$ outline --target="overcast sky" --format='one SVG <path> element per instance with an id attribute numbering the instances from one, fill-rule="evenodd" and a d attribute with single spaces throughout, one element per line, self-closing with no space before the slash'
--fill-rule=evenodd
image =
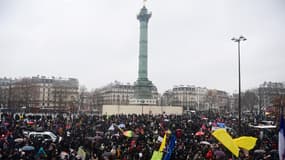
<path id="1" fill-rule="evenodd" d="M 149 23 L 149 50 L 148 54 L 149 78 L 158 88 L 160 93 L 177 85 L 191 85 L 224 90 L 231 93 L 238 91 L 238 72 L 237 43 L 230 41 L 233 36 L 244 35 L 248 40 L 241 43 L 241 56 L 242 90 L 256 87 L 265 81 L 285 81 L 285 40 L 285 0 L 149 0 L 145 6 L 153 13 Z M 85 85 L 89 90 L 103 86 L 115 80 L 126 83 L 132 83 L 137 79 L 139 40 L 139 21 L 135 18 L 143 4 L 142 0 L 0 0 L 0 77 L 10 77 L 15 78 L 40 75 L 62 77 L 71 77 L 78 78 L 81 85 Z"/>

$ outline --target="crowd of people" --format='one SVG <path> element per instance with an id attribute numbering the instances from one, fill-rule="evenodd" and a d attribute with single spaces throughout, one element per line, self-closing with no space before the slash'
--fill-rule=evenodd
<path id="1" fill-rule="evenodd" d="M 237 137 L 238 125 L 236 118 L 229 115 L 223 115 L 208 112 L 204 113 L 200 112 L 194 112 L 186 115 L 168 115 L 164 114 L 158 115 L 114 115 L 110 116 L 104 115 L 84 115 L 86 114 L 64 116 L 61 114 L 54 116 L 47 115 L 37 116 L 21 114 L 3 113 L 1 117 L 0 138 L 0 159 L 19 160 L 63 159 L 70 160 L 83 159 L 87 160 L 91 159 L 98 160 L 151 160 L 153 152 L 159 150 L 164 134 L 167 138 L 165 148 L 162 153 L 167 153 L 170 136 L 173 135 L 176 137 L 173 151 L 170 160 L 210 160 L 249 159 L 255 160 L 264 159 L 278 159 L 277 147 L 278 135 L 278 129 L 258 129 L 249 127 L 249 121 L 243 120 L 240 135 L 251 136 L 258 138 L 257 142 L 253 150 L 247 151 L 241 149 L 238 158 L 232 155 L 230 151 L 228 150 L 211 135 L 214 128 L 223 127 L 233 137 Z M 23 133 L 32 131 L 51 131 L 61 138 L 56 142 L 40 138 L 32 138 Z M 132 135 L 128 136 L 124 135 L 124 131 L 131 131 Z M 216 125 L 221 123 L 222 126 Z"/>

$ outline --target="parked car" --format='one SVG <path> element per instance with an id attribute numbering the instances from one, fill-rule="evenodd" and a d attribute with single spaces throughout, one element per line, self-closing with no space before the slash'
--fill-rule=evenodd
<path id="1" fill-rule="evenodd" d="M 40 139 L 44 141 L 50 141 L 56 143 L 61 141 L 62 137 L 56 135 L 52 132 L 48 131 L 40 132 L 33 131 L 28 133 L 27 132 L 27 137 L 32 140 L 36 140 L 34 139 L 38 140 Z"/>

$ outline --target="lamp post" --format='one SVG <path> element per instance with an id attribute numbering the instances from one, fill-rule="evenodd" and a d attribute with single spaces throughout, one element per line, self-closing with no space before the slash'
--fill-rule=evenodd
<path id="1" fill-rule="evenodd" d="M 143 98 L 140 102 L 142 107 L 142 116 L 144 113 L 144 109 L 143 109 L 145 101 Z"/>
<path id="2" fill-rule="evenodd" d="M 238 43 L 238 77 L 239 87 L 238 102 L 238 132 L 240 136 L 241 134 L 241 79 L 240 64 L 240 42 L 243 41 L 248 40 L 245 37 L 241 36 L 238 38 L 233 37 L 231 40 Z"/>

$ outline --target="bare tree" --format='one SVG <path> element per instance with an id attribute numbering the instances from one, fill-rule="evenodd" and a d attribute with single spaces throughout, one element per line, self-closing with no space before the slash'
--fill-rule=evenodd
<path id="1" fill-rule="evenodd" d="M 258 99 L 257 95 L 253 92 L 249 91 L 246 91 L 243 95 L 242 99 L 242 103 L 245 108 L 250 109 L 251 112 L 253 112 L 254 108 L 254 106 L 258 104 Z"/>

